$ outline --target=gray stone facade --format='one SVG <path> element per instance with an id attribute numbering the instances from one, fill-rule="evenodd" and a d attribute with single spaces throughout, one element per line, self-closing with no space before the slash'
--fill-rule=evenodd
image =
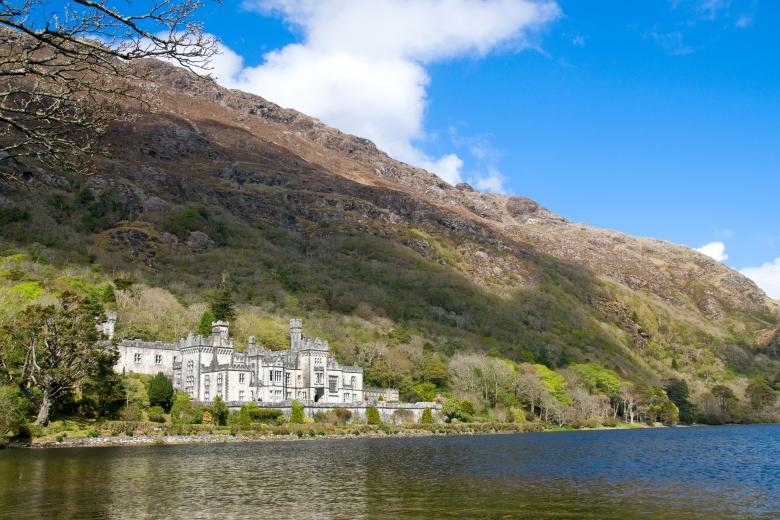
<path id="1" fill-rule="evenodd" d="M 318 338 L 304 337 L 300 319 L 291 319 L 290 324 L 290 349 L 274 351 L 258 347 L 253 337 L 249 338 L 248 344 L 244 352 L 236 352 L 227 322 L 213 322 L 211 335 L 205 337 L 191 333 L 177 343 L 150 342 L 138 340 L 125 340 L 117 344 L 120 356 L 115 368 L 118 372 L 150 374 L 164 373 L 171 378 L 175 389 L 185 392 L 198 401 L 211 402 L 217 395 L 232 405 L 250 402 L 263 403 L 283 403 L 298 400 L 305 403 L 347 406 L 356 403 L 398 401 L 398 391 L 393 389 L 370 389 L 366 395 L 363 385 L 363 368 L 356 366 L 346 366 L 338 363 L 327 342 Z"/>

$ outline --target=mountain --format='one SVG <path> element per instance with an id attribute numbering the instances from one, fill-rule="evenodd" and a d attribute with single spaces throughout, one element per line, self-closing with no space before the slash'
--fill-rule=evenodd
<path id="1" fill-rule="evenodd" d="M 72 265 L 99 266 L 103 273 L 132 273 L 143 282 L 172 292 L 182 303 L 196 302 L 227 273 L 240 303 L 263 315 L 353 316 L 371 326 L 371 333 L 330 331 L 336 349 L 345 352 L 347 340 L 380 339 L 394 345 L 419 335 L 445 357 L 461 351 L 489 351 L 516 361 L 534 361 L 557 367 L 576 361 L 600 363 L 629 378 L 659 382 L 675 374 L 703 384 L 779 371 L 778 305 L 748 279 L 724 265 L 683 246 L 570 222 L 527 198 L 474 191 L 468 184 L 450 185 L 429 172 L 395 161 L 366 139 L 342 133 L 294 110 L 284 109 L 257 96 L 222 88 L 185 70 L 150 59 L 136 64 L 153 73 L 156 104 L 153 111 L 127 106 L 140 112 L 133 122 L 114 124 L 103 138 L 103 151 L 91 176 L 70 177 L 27 165 L 14 164 L 25 184 L 4 184 L 1 193 L 0 235 L 8 251 L 31 250 L 64 273 Z M 179 323 L 175 333 L 195 324 Z"/>

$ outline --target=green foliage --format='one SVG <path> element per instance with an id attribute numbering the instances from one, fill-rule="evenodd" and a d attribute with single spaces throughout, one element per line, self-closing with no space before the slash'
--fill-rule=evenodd
<path id="1" fill-rule="evenodd" d="M 151 422 L 165 423 L 166 421 L 164 414 L 165 412 L 162 407 L 158 406 L 152 406 L 147 410 L 147 414 Z"/>
<path id="2" fill-rule="evenodd" d="M 695 407 L 689 400 L 689 391 L 687 383 L 683 380 L 677 379 L 670 379 L 667 383 L 665 389 L 669 400 L 675 404 L 678 410 L 679 416 L 679 420 L 684 423 L 692 423 L 695 419 Z"/>
<path id="3" fill-rule="evenodd" d="M 196 408 L 187 394 L 183 392 L 176 392 L 170 414 L 172 423 L 175 424 L 192 424 L 196 422 L 198 418 L 198 414 Z"/>
<path id="4" fill-rule="evenodd" d="M 303 424 L 305 421 L 304 408 L 304 404 L 294 399 L 291 404 L 291 409 L 290 424 Z"/>
<path id="5" fill-rule="evenodd" d="M 171 212 L 166 216 L 162 224 L 163 229 L 168 232 L 174 234 L 181 240 L 185 240 L 192 231 L 200 231 L 205 233 L 219 245 L 225 245 L 228 232 L 227 228 L 222 221 L 211 214 L 204 208 L 193 208 L 191 207 Z"/>
<path id="6" fill-rule="evenodd" d="M 428 407 L 426 407 L 423 411 L 421 415 L 420 422 L 422 424 L 431 424 L 433 423 L 433 419 L 432 410 Z"/>
<path id="7" fill-rule="evenodd" d="M 428 382 L 420 383 L 413 385 L 412 389 L 417 398 L 417 401 L 430 402 L 434 400 L 438 392 L 437 386 L 435 384 Z"/>
<path id="8" fill-rule="evenodd" d="M 211 407 L 211 411 L 214 423 L 220 426 L 226 426 L 228 418 L 230 412 L 227 406 L 221 397 L 218 394 L 214 399 Z"/>
<path id="9" fill-rule="evenodd" d="M 573 364 L 569 367 L 579 378 L 588 390 L 592 393 L 601 393 L 609 397 L 614 397 L 618 395 L 621 385 L 621 380 L 615 372 L 600 365 L 593 363 L 587 364 Z"/>
<path id="10" fill-rule="evenodd" d="M 468 422 L 472 419 L 474 410 L 473 405 L 468 401 L 458 401 L 457 399 L 449 398 L 442 405 L 442 412 L 447 422 L 453 422 L 457 421 L 464 422 Z M 466 404 L 466 410 L 464 410 L 464 404 Z M 472 412 L 471 414 L 467 413 L 470 411 Z"/>
<path id="11" fill-rule="evenodd" d="M 366 420 L 367 424 L 372 425 L 378 425 L 382 424 L 381 417 L 379 412 L 376 406 L 369 406 L 366 410 Z"/>
<path id="12" fill-rule="evenodd" d="M 764 411 L 776 402 L 776 395 L 763 377 L 750 382 L 745 391 L 745 395 L 754 411 Z"/>
<path id="13" fill-rule="evenodd" d="M 235 304 L 233 297 L 233 289 L 231 284 L 224 280 L 218 287 L 209 293 L 209 309 L 215 321 L 232 321 L 236 316 Z"/>
<path id="14" fill-rule="evenodd" d="M 560 402 L 565 405 L 571 405 L 573 401 L 566 391 L 566 383 L 564 378 L 559 374 L 540 364 L 536 364 L 535 367 L 541 381 L 550 393 Z"/>
<path id="15" fill-rule="evenodd" d="M 206 310 L 202 314 L 197 327 L 197 334 L 207 338 L 212 332 L 212 323 L 216 320 L 214 315 L 211 310 Z"/>
<path id="16" fill-rule="evenodd" d="M 46 292 L 37 281 L 26 281 L 9 288 L 9 293 L 24 300 L 32 300 L 42 295 Z"/>
<path id="17" fill-rule="evenodd" d="M 148 388 L 148 397 L 150 405 L 155 406 L 159 406 L 166 410 L 170 410 L 173 403 L 174 389 L 171 380 L 161 372 L 160 372 L 151 379 Z"/>
<path id="18" fill-rule="evenodd" d="M 19 428 L 25 423 L 25 416 L 26 408 L 23 400 L 17 388 L 12 386 L 0 386 L 0 439 L 12 432 L 18 432 Z"/>
<path id="19" fill-rule="evenodd" d="M 101 335 L 96 328 L 96 324 L 105 319 L 102 308 L 99 304 L 67 292 L 60 297 L 59 305 L 32 305 L 23 310 L 14 322 L 3 327 L 0 345 L 0 371 L 4 379 L 39 395 L 37 423 L 43 425 L 47 424 L 51 407 L 70 395 L 73 389 L 86 383 L 90 376 L 99 370 L 113 350 L 99 342 Z M 33 358 L 36 364 L 25 364 L 23 360 Z"/>

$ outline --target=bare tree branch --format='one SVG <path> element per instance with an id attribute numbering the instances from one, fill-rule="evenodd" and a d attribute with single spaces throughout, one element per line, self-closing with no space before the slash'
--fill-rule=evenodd
<path id="1" fill-rule="evenodd" d="M 48 166 L 80 172 L 89 172 L 92 158 L 98 151 L 99 138 L 110 122 L 132 118 L 126 107 L 154 109 L 154 91 L 148 69 L 134 66 L 135 61 L 145 58 L 157 58 L 176 63 L 202 75 L 218 50 L 218 40 L 205 32 L 195 15 L 203 6 L 202 0 L 154 0 L 138 12 L 123 12 L 102 0 L 49 1 L 45 0 L 0 0 L 0 178 L 14 177 L 13 170 L 6 166 L 13 160 L 33 160 Z"/>

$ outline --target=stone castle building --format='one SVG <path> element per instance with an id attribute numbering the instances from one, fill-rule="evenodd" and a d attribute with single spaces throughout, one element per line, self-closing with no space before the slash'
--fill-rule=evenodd
<path id="1" fill-rule="evenodd" d="M 198 401 L 208 402 L 219 396 L 225 401 L 234 405 L 247 402 L 268 403 L 280 403 L 295 400 L 313 403 L 341 405 L 369 401 L 398 401 L 398 390 L 363 388 L 363 368 L 356 366 L 344 366 L 337 362 L 326 341 L 303 336 L 301 319 L 291 319 L 290 324 L 290 349 L 275 352 L 257 346 L 254 337 L 250 337 L 244 352 L 236 352 L 227 322 L 213 322 L 211 335 L 205 337 L 191 333 L 177 343 L 150 342 L 138 340 L 125 340 L 117 344 L 120 356 L 115 368 L 118 372 L 127 373 L 155 374 L 162 372 L 172 379 L 175 389 L 185 392 Z M 109 320 L 103 327 L 106 334 L 112 337 L 115 317 L 109 316 Z"/>

